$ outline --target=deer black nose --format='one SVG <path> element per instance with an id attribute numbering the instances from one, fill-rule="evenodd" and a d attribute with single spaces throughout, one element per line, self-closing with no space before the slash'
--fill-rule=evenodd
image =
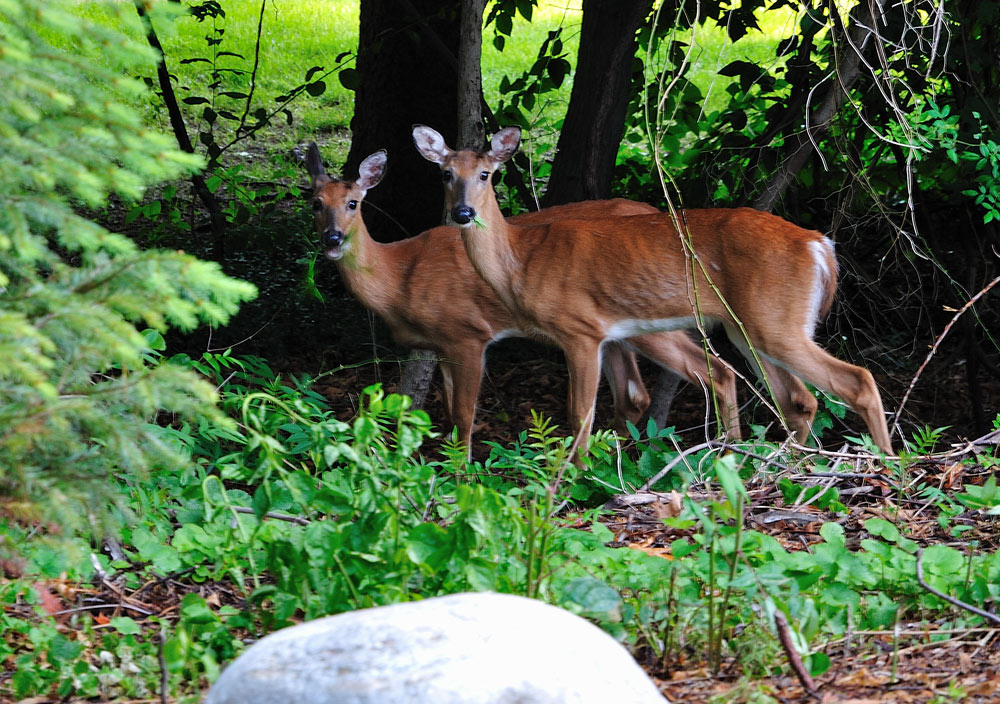
<path id="1" fill-rule="evenodd" d="M 322 241 L 323 245 L 328 248 L 340 246 L 343 242 L 344 238 L 344 233 L 337 229 L 331 228 L 323 232 Z"/>
<path id="2" fill-rule="evenodd" d="M 453 220 L 457 223 L 463 225 L 468 223 L 475 219 L 476 213 L 474 209 L 467 205 L 458 205 L 453 208 L 451 214 Z"/>

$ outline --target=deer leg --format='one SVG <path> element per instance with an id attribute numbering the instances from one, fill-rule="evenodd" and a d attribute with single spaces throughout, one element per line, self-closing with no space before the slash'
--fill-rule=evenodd
<path id="1" fill-rule="evenodd" d="M 600 341 L 587 338 L 574 338 L 561 345 L 565 355 L 569 374 L 568 419 L 569 429 L 577 439 L 577 447 L 574 458 L 576 464 L 581 465 L 583 456 L 589 447 L 587 443 L 593 422 L 596 394 L 600 377 Z"/>
<path id="2" fill-rule="evenodd" d="M 720 429 L 728 439 L 739 439 L 741 435 L 736 388 L 736 378 L 734 372 L 715 356 L 711 356 L 711 375 L 704 348 L 689 337 L 685 330 L 629 338 L 629 342 L 641 353 L 664 367 L 676 372 L 695 385 L 703 385 L 711 390 L 718 404 Z"/>
<path id="3" fill-rule="evenodd" d="M 872 376 L 866 369 L 841 361 L 823 350 L 804 335 L 800 337 L 782 336 L 778 339 L 769 339 L 763 349 L 766 355 L 812 384 L 841 398 L 859 414 L 866 424 L 872 439 L 879 448 L 888 453 L 892 453 L 891 441 L 879 392 Z"/>
<path id="4" fill-rule="evenodd" d="M 610 341 L 604 346 L 602 358 L 602 370 L 609 383 L 614 401 L 614 418 L 612 424 L 613 429 L 622 434 L 626 433 L 626 421 L 637 423 L 650 404 L 650 397 L 641 377 L 634 353 L 620 342 Z"/>
<path id="5" fill-rule="evenodd" d="M 440 362 L 442 373 L 445 378 L 445 396 L 451 423 L 458 429 L 458 440 L 466 447 L 468 456 L 471 457 L 472 433 L 476 407 L 482 378 L 484 345 L 453 352 L 453 356 L 448 356 Z"/>
<path id="6" fill-rule="evenodd" d="M 762 357 L 762 365 L 767 376 L 767 382 L 774 394 L 776 402 L 786 423 L 793 432 L 797 442 L 804 445 L 808 440 L 813 420 L 818 407 L 818 402 L 801 380 L 781 367 L 775 365 Z"/>

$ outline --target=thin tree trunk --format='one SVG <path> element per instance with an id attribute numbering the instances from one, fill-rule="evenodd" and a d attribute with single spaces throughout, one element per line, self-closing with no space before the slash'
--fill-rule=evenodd
<path id="1" fill-rule="evenodd" d="M 623 134 L 632 80 L 632 68 L 637 47 L 636 31 L 652 10 L 652 0 L 584 0 L 581 35 L 571 97 L 558 143 L 558 147 L 544 201 L 548 206 L 589 199 L 607 198 L 610 193 L 615 162 Z"/>
<path id="2" fill-rule="evenodd" d="M 482 20 L 487 0 L 464 0 L 462 5 L 458 57 L 458 83 L 457 104 L 458 138 L 456 148 L 481 150 L 485 142 L 485 129 L 482 112 L 482 77 L 481 68 L 482 46 Z"/>
<path id="3" fill-rule="evenodd" d="M 482 40 L 482 20 L 486 0 L 463 0 L 459 24 L 459 39 L 457 63 L 446 47 L 440 42 L 431 43 L 444 55 L 446 62 L 454 66 L 458 76 L 457 103 L 457 122 L 458 128 L 457 149 L 481 149 L 485 142 L 485 131 L 481 108 L 482 104 L 481 50 Z M 400 392 L 410 396 L 417 407 L 421 407 L 426 399 L 437 362 L 436 356 L 431 350 L 412 350 L 412 358 L 404 364 L 401 375 Z"/>
<path id="4" fill-rule="evenodd" d="M 134 4 L 145 29 L 148 43 L 158 54 L 160 58 L 157 68 L 158 83 L 174 134 L 180 148 L 187 153 L 195 153 L 194 148 L 188 134 L 172 85 L 164 51 L 142 1 L 135 0 Z M 226 228 L 226 221 L 217 200 L 209 189 L 201 172 L 190 176 L 196 194 L 208 210 L 213 236 L 213 259 L 221 263 L 224 259 L 224 236 Z"/>

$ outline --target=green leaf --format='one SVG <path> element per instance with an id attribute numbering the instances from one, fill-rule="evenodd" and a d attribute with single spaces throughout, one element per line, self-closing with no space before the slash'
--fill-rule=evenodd
<path id="1" fill-rule="evenodd" d="M 924 570 L 950 579 L 961 578 L 961 570 L 965 563 L 965 557 L 958 551 L 945 545 L 938 544 L 926 548 L 923 553 L 922 563 Z"/>
<path id="2" fill-rule="evenodd" d="M 413 563 L 426 568 L 435 573 L 442 568 L 452 556 L 454 545 L 452 537 L 447 530 L 436 524 L 430 523 L 422 523 L 411 530 L 407 538 L 406 547 L 407 556 Z"/>
<path id="3" fill-rule="evenodd" d="M 809 656 L 809 664 L 810 674 L 815 677 L 824 674 L 829 670 L 831 663 L 830 657 L 823 653 L 814 653 Z"/>
<path id="4" fill-rule="evenodd" d="M 879 518 L 865 520 L 863 525 L 868 532 L 874 536 L 882 538 L 890 542 L 894 543 L 898 542 L 901 536 L 897 527 L 887 520 Z"/>
<path id="5" fill-rule="evenodd" d="M 191 624 L 206 624 L 218 622 L 218 617 L 212 612 L 204 598 L 195 593 L 189 592 L 182 597 L 181 604 L 181 615 L 185 622 Z"/>
<path id="6" fill-rule="evenodd" d="M 730 504 L 734 508 L 739 505 L 740 497 L 748 499 L 746 489 L 735 468 L 736 460 L 736 455 L 730 454 L 717 459 L 714 465 L 715 474 Z"/>
<path id="7" fill-rule="evenodd" d="M 820 534 L 827 543 L 843 547 L 845 544 L 845 531 L 842 525 L 833 522 L 823 523 L 820 529 Z"/>
<path id="8" fill-rule="evenodd" d="M 142 632 L 141 628 L 135 620 L 126 616 L 112 618 L 109 623 L 117 632 L 126 635 L 136 635 Z"/>
<path id="9" fill-rule="evenodd" d="M 358 78 L 356 70 L 352 68 L 345 68 L 338 72 L 338 79 L 343 87 L 351 91 L 356 91 L 358 86 Z"/>
<path id="10" fill-rule="evenodd" d="M 614 621 L 620 620 L 622 604 L 621 597 L 617 591 L 598 579 L 588 576 L 573 579 L 567 583 L 562 592 L 562 602 L 568 601 L 580 607 L 587 614 L 595 616 L 599 615 Z"/>

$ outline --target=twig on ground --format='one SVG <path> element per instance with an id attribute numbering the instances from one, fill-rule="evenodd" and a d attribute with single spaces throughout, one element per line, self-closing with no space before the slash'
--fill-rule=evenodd
<path id="1" fill-rule="evenodd" d="M 811 676 L 806 670 L 800 656 L 792 643 L 789 624 L 783 612 L 779 609 L 774 610 L 774 619 L 779 641 L 788 658 L 790 664 L 797 677 L 806 691 L 814 697 L 818 697 L 818 690 Z"/>
<path id="2" fill-rule="evenodd" d="M 266 512 L 263 517 L 290 522 L 303 526 L 311 524 L 309 520 L 301 517 L 273 512 Z M 250 514 L 256 513 L 253 508 L 249 507 L 233 506 L 232 510 L 237 513 Z"/>
<path id="3" fill-rule="evenodd" d="M 916 553 L 916 574 L 918 582 L 923 589 L 953 605 L 980 616 L 996 624 L 1000 625 L 1000 616 L 966 603 L 962 601 L 943 593 L 929 585 L 924 579 L 922 565 L 922 560 L 924 549 L 922 548 Z"/>
<path id="4" fill-rule="evenodd" d="M 147 616 L 154 615 L 152 611 L 123 602 L 117 603 L 108 603 L 94 604 L 75 607 L 58 611 L 50 614 L 52 616 L 56 616 L 84 611 L 106 609 L 112 610 L 119 609 L 127 609 Z"/>
<path id="5" fill-rule="evenodd" d="M 883 459 L 883 457 L 874 455 L 870 453 L 852 453 L 840 451 L 833 451 L 810 447 L 792 442 L 789 446 L 804 453 L 809 453 L 844 460 L 872 460 Z M 899 459 L 897 455 L 885 455 L 884 459 L 888 460 Z"/>

